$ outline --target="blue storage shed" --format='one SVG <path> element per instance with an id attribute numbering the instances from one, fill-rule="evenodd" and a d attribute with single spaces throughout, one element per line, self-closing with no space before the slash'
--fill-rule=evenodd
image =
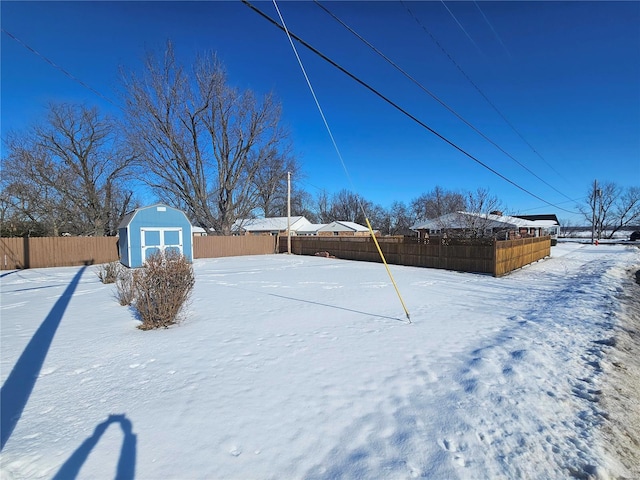
<path id="1" fill-rule="evenodd" d="M 175 250 L 184 255 L 191 262 L 193 258 L 193 244 L 191 223 L 184 212 L 175 208 L 162 204 L 157 204 L 139 208 L 125 215 L 119 226 L 119 247 L 121 263 L 131 268 L 141 267 L 148 256 L 158 251 Z"/>

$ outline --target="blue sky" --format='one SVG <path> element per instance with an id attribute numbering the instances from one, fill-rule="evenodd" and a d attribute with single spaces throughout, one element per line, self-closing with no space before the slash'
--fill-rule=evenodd
<path id="1" fill-rule="evenodd" d="M 346 187 L 387 208 L 394 200 L 408 202 L 438 185 L 455 191 L 485 188 L 498 197 L 510 213 L 555 213 L 561 218 L 575 218 L 575 199 L 582 201 L 594 179 L 614 182 L 622 186 L 640 186 L 640 2 L 323 2 L 328 9 L 522 165 L 498 150 L 370 49 L 313 2 L 278 2 L 279 7 L 289 29 L 423 122 L 497 172 L 555 206 L 545 204 L 486 169 L 423 128 L 305 48 L 296 45 L 350 175 L 346 175 L 334 149 L 285 34 L 238 1 L 224 2 L 1 2 L 1 27 L 118 105 L 119 69 L 140 70 L 146 51 L 159 51 L 170 38 L 183 62 L 189 62 L 199 53 L 214 50 L 225 64 L 232 84 L 261 93 L 274 91 L 283 104 L 284 118 L 306 176 L 295 180 L 314 196 L 322 188 L 332 193 Z M 82 102 L 100 107 L 104 112 L 118 115 L 120 109 L 65 75 L 3 32 L 1 39 L 1 138 L 39 120 L 48 102 Z M 278 18 L 272 2 L 253 3 L 271 17 Z"/>

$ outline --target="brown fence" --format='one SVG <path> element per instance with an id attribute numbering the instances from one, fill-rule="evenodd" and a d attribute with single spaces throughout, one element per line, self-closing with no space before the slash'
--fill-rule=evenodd
<path id="1" fill-rule="evenodd" d="M 245 236 L 194 236 L 193 253 L 194 258 L 212 258 L 232 256 L 250 255 L 271 254 L 275 253 L 276 249 L 276 237 L 268 235 L 249 235 Z"/>
<path id="2" fill-rule="evenodd" d="M 26 237 L 22 238 L 0 238 L 1 269 L 5 270 L 10 269 L 35 268 L 97 264 L 111 262 L 119 259 L 117 244 L 118 239 L 114 237 Z"/>
<path id="3" fill-rule="evenodd" d="M 539 237 L 537 238 L 529 238 L 496 242 L 495 266 L 494 275 L 501 276 L 505 274 L 541 259 L 551 255 L 551 244 L 550 237 Z"/>
<path id="4" fill-rule="evenodd" d="M 426 242 L 404 237 L 382 237 L 378 240 L 388 263 L 394 264 L 484 273 L 500 276 L 550 255 L 550 237 L 544 237 L 504 241 L 461 239 L 446 239 L 431 237 Z M 34 237 L 30 238 L 0 238 L 1 269 L 35 268 L 97 264 L 119 260 L 116 237 Z M 373 241 L 368 237 L 293 237 L 292 239 L 292 253 L 303 255 L 314 255 L 319 252 L 327 252 L 339 258 L 364 261 L 381 262 Z M 232 256 L 270 254 L 276 252 L 276 238 L 271 236 L 238 236 L 232 237 L 209 236 L 194 238 L 194 258 L 212 258 Z M 279 252 L 287 251 L 287 237 L 280 237 Z"/>
<path id="5" fill-rule="evenodd" d="M 507 241 L 496 241 L 492 239 L 464 239 L 433 237 L 419 242 L 417 238 L 399 237 L 380 237 L 378 241 L 388 263 L 469 272 L 487 273 L 499 276 L 550 255 L 550 237 L 544 237 Z M 341 259 L 382 262 L 374 243 L 370 238 L 338 237 L 325 238 L 321 237 L 295 237 L 291 237 L 292 253 L 302 255 L 313 255 L 324 252 Z M 283 252 L 287 250 L 287 238 L 281 237 L 278 251 Z"/>
<path id="6" fill-rule="evenodd" d="M 28 238 L 0 238 L 0 254 L 1 270 L 84 265 L 106 263 L 119 260 L 117 237 L 32 237 Z M 208 236 L 206 237 L 194 237 L 194 258 L 210 258 L 232 256 L 268 254 L 275 253 L 275 237 L 269 236 L 248 236 L 234 237 Z"/>

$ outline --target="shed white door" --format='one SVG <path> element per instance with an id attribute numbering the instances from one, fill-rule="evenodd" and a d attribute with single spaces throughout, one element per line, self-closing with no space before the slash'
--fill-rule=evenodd
<path id="1" fill-rule="evenodd" d="M 150 228 L 141 228 L 141 238 L 142 260 L 144 262 L 148 256 L 159 251 L 163 251 L 174 250 L 181 254 L 183 253 L 183 233 L 182 228 L 176 227 L 158 228 L 152 227 Z"/>

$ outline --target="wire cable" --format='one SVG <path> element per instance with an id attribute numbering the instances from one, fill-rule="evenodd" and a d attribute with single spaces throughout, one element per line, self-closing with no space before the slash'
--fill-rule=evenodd
<path id="1" fill-rule="evenodd" d="M 337 153 L 348 180 L 353 190 L 355 190 L 344 161 L 336 142 L 317 97 L 294 43 L 277 4 L 276 0 L 272 1 L 282 24 L 284 30 L 298 62 L 322 119 Z M 365 218 L 370 235 L 385 266 L 388 275 L 393 285 L 409 323 L 411 323 L 410 315 L 387 263 L 383 253 L 378 243 L 363 205 L 358 197 L 358 204 Z"/>
<path id="2" fill-rule="evenodd" d="M 497 149 L 520 166 L 537 179 L 564 197 L 570 199 L 567 195 L 549 183 L 527 167 L 481 131 L 455 111 L 455 110 L 429 90 L 382 52 L 364 38 L 317 0 L 313 2 L 321 8 L 334 19 L 371 49 L 422 90 L 430 96 L 446 109 Z"/>
<path id="3" fill-rule="evenodd" d="M 477 43 L 476 43 L 470 35 L 463 26 L 458 20 L 443 0 L 440 0 L 442 4 L 459 27 L 467 37 L 474 45 L 476 47 L 480 54 L 484 56 L 484 54 Z"/>
<path id="4" fill-rule="evenodd" d="M 341 66 L 292 32 L 289 31 L 289 35 L 324 60 L 345 74 L 400 112 L 431 133 L 464 155 L 492 173 L 527 194 L 548 205 L 573 214 L 577 213 L 560 207 L 550 202 L 531 192 L 483 162 L 426 124 L 371 86 Z M 247 6 L 278 28 L 284 31 L 284 28 L 269 16 L 253 5 L 247 0 L 240 0 Z"/>
<path id="5" fill-rule="evenodd" d="M 418 24 L 431 38 L 434 42 L 443 52 L 462 74 L 494 110 L 527 146 L 553 171 L 564 180 L 568 182 L 568 180 L 553 168 L 531 143 L 527 141 L 524 137 L 506 117 L 469 76 L 435 37 L 417 17 L 406 4 L 404 0 L 400 0 L 407 11 Z"/>
<path id="6" fill-rule="evenodd" d="M 62 67 L 51 60 L 5 29 L 2 27 L 2 32 L 6 34 L 11 38 L 52 66 L 74 81 L 95 94 L 104 100 L 116 107 L 122 109 L 122 108 L 100 92 L 90 86 L 70 73 Z"/>
<path id="7" fill-rule="evenodd" d="M 482 9 L 480 7 L 477 1 L 473 0 L 473 2 L 482 16 L 485 21 L 490 28 L 492 32 L 509 57 L 511 57 L 511 55 L 509 51 L 499 35 L 495 29 L 493 25 L 489 20 Z"/>

